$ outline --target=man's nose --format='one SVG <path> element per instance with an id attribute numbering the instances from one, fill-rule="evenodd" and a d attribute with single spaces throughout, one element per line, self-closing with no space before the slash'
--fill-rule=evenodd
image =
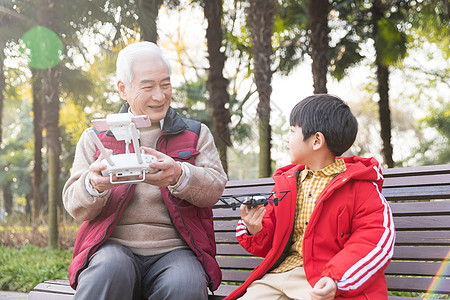
<path id="1" fill-rule="evenodd" d="M 159 87 L 159 86 L 155 88 L 152 94 L 152 98 L 157 101 L 161 101 L 165 98 L 163 90 Z"/>

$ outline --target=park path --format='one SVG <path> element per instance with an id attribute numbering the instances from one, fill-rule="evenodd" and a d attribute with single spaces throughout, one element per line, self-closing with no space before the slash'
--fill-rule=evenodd
<path id="1" fill-rule="evenodd" d="M 24 293 L 15 292 L 7 291 L 0 291 L 0 300 L 24 300 L 28 299 L 28 294 Z"/>

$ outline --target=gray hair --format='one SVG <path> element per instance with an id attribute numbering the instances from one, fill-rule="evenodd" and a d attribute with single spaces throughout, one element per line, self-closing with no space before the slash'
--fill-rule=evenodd
<path id="1" fill-rule="evenodd" d="M 117 82 L 121 81 L 128 86 L 131 84 L 133 77 L 132 68 L 132 64 L 134 60 L 137 56 L 146 55 L 156 56 L 161 58 L 163 62 L 167 65 L 170 76 L 172 72 L 170 64 L 163 54 L 160 48 L 153 42 L 143 41 L 144 42 L 139 42 L 128 45 L 119 52 L 116 64 L 116 70 Z"/>

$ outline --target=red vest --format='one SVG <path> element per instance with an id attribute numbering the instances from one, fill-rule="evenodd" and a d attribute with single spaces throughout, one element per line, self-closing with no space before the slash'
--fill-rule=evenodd
<path id="1" fill-rule="evenodd" d="M 186 243 L 197 256 L 209 278 L 209 287 L 211 291 L 216 290 L 221 281 L 221 271 L 215 258 L 216 248 L 214 234 L 212 207 L 197 207 L 184 200 L 177 198 L 170 193 L 167 187 L 161 187 L 161 193 L 175 228 Z M 78 276 L 88 265 L 89 259 L 102 244 L 110 237 L 122 214 L 133 195 L 136 184 L 125 184 L 113 188 L 107 202 L 100 215 L 93 220 L 83 222 L 80 228 L 75 242 L 73 259 L 69 267 L 69 277 L 72 288 L 76 289 Z M 192 120 L 182 119 L 170 108 L 165 119 L 164 128 L 157 142 L 157 150 L 170 156 L 175 160 L 195 164 L 195 156 L 199 153 L 196 149 L 200 127 L 200 123 Z M 119 141 L 105 132 L 101 132 L 98 136 L 105 147 L 111 149 L 117 154 L 125 153 L 125 141 Z M 95 155 L 99 156 L 99 150 Z"/>

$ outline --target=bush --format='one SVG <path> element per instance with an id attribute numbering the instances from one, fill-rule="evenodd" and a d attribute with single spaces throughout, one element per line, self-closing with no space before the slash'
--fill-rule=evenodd
<path id="1" fill-rule="evenodd" d="M 36 285 L 46 280 L 59 279 L 68 279 L 68 267 L 70 263 L 72 255 L 72 250 L 66 250 L 42 248 L 30 245 L 26 245 L 20 248 L 14 248 L 6 246 L 0 246 L 0 290 L 6 290 L 24 292 L 28 292 Z"/>
<path id="2" fill-rule="evenodd" d="M 41 224 L 34 229 L 30 223 L 20 219 L 10 218 L 9 220 L 0 222 L 0 246 L 9 246 L 15 248 L 20 248 L 26 245 L 34 245 L 42 248 L 47 246 L 48 242 L 48 229 L 45 224 Z M 63 222 L 60 222 L 58 232 L 58 243 L 60 248 L 65 249 L 73 249 L 76 237 L 80 224 L 74 221 L 67 221 Z"/>

